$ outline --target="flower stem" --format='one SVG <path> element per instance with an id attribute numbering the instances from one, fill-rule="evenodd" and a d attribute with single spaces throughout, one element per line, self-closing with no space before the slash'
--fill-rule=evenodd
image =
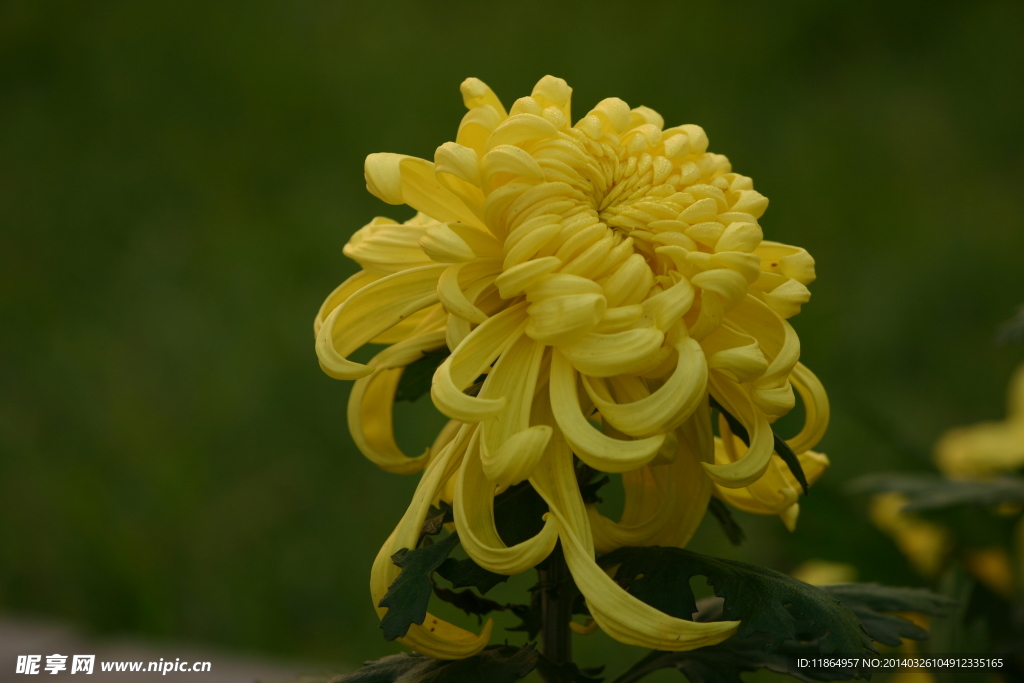
<path id="1" fill-rule="evenodd" d="M 539 571 L 542 590 L 542 650 L 545 657 L 557 666 L 571 662 L 572 658 L 571 647 L 571 630 L 569 625 L 572 615 L 573 590 L 569 590 L 571 577 L 560 546 L 557 546 L 549 558 L 547 569 Z M 556 679 L 546 679 L 552 681 Z"/>

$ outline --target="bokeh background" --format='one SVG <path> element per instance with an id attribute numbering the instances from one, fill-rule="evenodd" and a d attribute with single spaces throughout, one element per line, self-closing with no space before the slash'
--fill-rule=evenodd
<path id="1" fill-rule="evenodd" d="M 1024 349 L 993 344 L 994 331 L 1024 300 L 1024 56 L 1019 34 L 1024 14 L 1021 2 L 648 2 L 638 5 L 523 0 L 513 3 L 251 2 L 3 2 L 0 12 L 0 612 L 70 621 L 97 634 L 127 634 L 346 668 L 397 649 L 381 639 L 366 589 L 370 562 L 408 502 L 416 480 L 379 472 L 356 452 L 344 423 L 348 386 L 322 375 L 313 352 L 312 319 L 326 293 L 354 270 L 340 250 L 352 232 L 379 214 L 405 219 L 405 209 L 385 206 L 365 191 L 361 165 L 368 152 L 391 151 L 426 156 L 453 135 L 463 111 L 457 85 L 468 75 L 483 78 L 509 104 L 548 72 L 570 81 L 577 116 L 608 95 L 656 108 L 670 124 L 695 122 L 772 203 L 762 224 L 768 238 L 806 247 L 819 262 L 812 300 L 796 320 L 805 362 L 821 376 L 833 401 L 834 421 L 823 445 L 834 467 L 805 501 L 798 531 L 789 535 L 778 520 L 738 514 L 750 540 L 734 549 L 708 521 L 692 547 L 789 570 L 810 557 L 857 563 L 862 580 L 920 584 L 889 540 L 870 526 L 861 501 L 842 490 L 851 477 L 882 469 L 926 469 L 934 438 L 949 426 L 1002 417 L 1006 384 Z M 438 419 L 426 399 L 404 409 L 402 440 L 415 446 Z M 582 663 L 639 656 L 600 635 L 577 639 Z"/>

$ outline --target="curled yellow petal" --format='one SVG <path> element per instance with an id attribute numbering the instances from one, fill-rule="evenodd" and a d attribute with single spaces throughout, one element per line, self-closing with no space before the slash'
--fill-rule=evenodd
<path id="1" fill-rule="evenodd" d="M 678 436 L 671 441 L 676 451 L 670 463 L 652 464 L 624 473 L 622 477 L 625 499 L 624 511 L 617 523 L 602 515 L 593 505 L 588 507 L 597 552 L 609 552 L 619 547 L 652 545 L 683 547 L 693 535 L 703 518 L 711 493 L 711 481 L 701 466 L 701 462 L 713 462 L 713 440 L 706 401 L 705 405 L 697 410 L 680 429 Z"/>
<path id="2" fill-rule="evenodd" d="M 456 525 L 459 530 L 461 542 L 467 553 L 478 565 L 490 571 L 510 575 L 527 571 L 549 555 L 557 541 L 557 528 L 552 519 L 546 519 L 542 530 L 535 536 L 510 547 L 499 537 L 494 520 L 494 508 L 495 484 L 486 477 L 479 454 L 479 429 L 476 429 L 459 472 L 453 504 Z"/>
<path id="3" fill-rule="evenodd" d="M 484 106 L 488 106 L 492 108 L 504 118 L 507 112 L 491 88 L 478 78 L 471 77 L 464 80 L 460 86 L 461 91 L 465 107 L 470 110 Z"/>
<path id="4" fill-rule="evenodd" d="M 723 325 L 706 337 L 701 343 L 706 355 L 709 369 L 725 373 L 737 382 L 749 382 L 764 375 L 769 365 L 760 348 L 758 339 Z"/>
<path id="5" fill-rule="evenodd" d="M 787 442 L 796 454 L 809 450 L 818 444 L 827 429 L 830 418 L 830 407 L 827 395 L 820 381 L 808 368 L 801 363 L 797 363 L 794 368 L 790 379 L 803 400 L 805 415 L 805 424 L 798 434 Z"/>
<path id="6" fill-rule="evenodd" d="M 682 278 L 679 282 L 665 290 L 648 298 L 642 304 L 644 313 L 659 330 L 666 332 L 691 308 L 695 295 L 694 288 L 686 278 Z"/>
<path id="7" fill-rule="evenodd" d="M 544 180 L 544 172 L 534 158 L 527 152 L 521 148 L 510 145 L 500 145 L 493 148 L 485 154 L 481 160 L 481 166 L 484 183 L 488 186 L 492 186 L 498 181 L 496 177 L 507 176 L 506 182 L 513 176 L 534 179 L 540 181 Z"/>
<path id="8" fill-rule="evenodd" d="M 449 267 L 441 275 L 438 282 L 438 296 L 440 301 L 449 313 L 473 323 L 479 324 L 487 320 L 487 315 L 471 302 L 460 284 L 460 276 L 467 266 L 472 266 L 472 264 L 460 263 Z M 494 281 L 492 276 L 489 282 Z"/>
<path id="9" fill-rule="evenodd" d="M 697 407 L 706 393 L 708 375 L 706 362 L 700 346 L 693 338 L 683 337 L 674 346 L 677 356 L 676 368 L 666 381 L 653 392 L 649 392 L 641 383 L 626 376 L 613 378 L 608 382 L 621 392 L 633 394 L 636 399 L 622 403 L 616 402 L 600 378 L 584 377 L 584 386 L 603 418 L 620 431 L 628 435 L 642 437 L 665 432 L 679 426 Z"/>
<path id="10" fill-rule="evenodd" d="M 766 417 L 753 403 L 747 389 L 713 373 L 708 382 L 711 395 L 745 427 L 751 440 L 746 452 L 735 461 L 724 464 L 704 464 L 705 468 L 716 483 L 727 488 L 739 488 L 748 486 L 762 476 L 769 466 L 774 448 L 774 437 L 771 426 Z"/>
<path id="11" fill-rule="evenodd" d="M 528 478 L 542 454 L 551 435 L 551 428 L 546 425 L 530 425 L 530 417 L 544 350 L 544 346 L 523 335 L 503 353 L 486 379 L 480 393 L 483 398 L 504 398 L 506 407 L 502 412 L 482 423 L 480 442 L 482 467 L 488 479 L 502 486 L 512 485 Z"/>
<path id="12" fill-rule="evenodd" d="M 343 250 L 344 255 L 360 264 L 366 271 L 373 272 L 383 276 L 406 269 L 432 264 L 431 259 L 420 246 L 420 241 L 428 227 L 425 223 L 415 220 L 400 224 L 388 218 L 378 217 L 352 235 Z"/>
<path id="13" fill-rule="evenodd" d="M 477 255 L 462 237 L 446 224 L 437 224 L 426 229 L 418 241 L 418 245 L 426 255 L 436 262 L 447 263 L 460 263 L 472 261 Z"/>
<path id="14" fill-rule="evenodd" d="M 565 438 L 579 457 L 589 466 L 604 472 L 623 472 L 642 466 L 655 456 L 665 440 L 665 434 L 656 434 L 640 440 L 623 440 L 610 437 L 597 430 L 580 411 L 576 372 L 572 364 L 556 349 L 552 354 L 550 377 L 550 399 L 554 417 Z"/>
<path id="15" fill-rule="evenodd" d="M 356 292 L 378 279 L 382 276 L 365 271 L 361 271 L 348 278 L 334 289 L 323 302 L 314 320 L 313 326 L 314 336 L 318 335 L 323 324 L 328 315 Z"/>
<path id="16" fill-rule="evenodd" d="M 425 466 L 430 453 L 429 449 L 418 457 L 410 457 L 401 451 L 394 438 L 393 421 L 393 408 L 397 386 L 406 365 L 421 357 L 423 352 L 443 347 L 444 341 L 444 330 L 419 336 L 391 346 L 374 357 L 368 365 L 375 370 L 372 374 L 356 381 L 351 392 L 348 405 L 348 425 L 355 444 L 366 457 L 386 471 L 403 474 L 419 471 Z"/>
<path id="17" fill-rule="evenodd" d="M 474 383 L 478 377 L 488 371 L 491 365 L 507 347 L 518 339 L 526 325 L 526 302 L 521 302 L 489 318 L 470 333 L 438 368 L 434 376 L 431 388 L 432 399 L 440 411 L 454 419 L 469 423 L 476 423 L 499 414 L 505 405 L 505 399 L 501 397 L 490 399 L 466 395 L 463 391 Z"/>
<path id="18" fill-rule="evenodd" d="M 446 265 L 421 267 L 402 271 L 373 282 L 354 293 L 327 316 L 318 333 L 316 347 L 321 366 L 328 375 L 340 379 L 356 379 L 372 372 L 371 368 L 348 360 L 347 356 L 371 340 L 411 315 L 437 302 L 437 281 Z"/>
<path id="19" fill-rule="evenodd" d="M 568 344 L 580 339 L 593 329 L 601 320 L 606 309 L 606 301 L 603 294 L 590 293 L 548 297 L 533 303 L 528 307 L 529 321 L 526 332 L 533 339 L 546 344 Z"/>
<path id="20" fill-rule="evenodd" d="M 658 328 L 646 327 L 605 334 L 599 333 L 587 334 L 574 343 L 564 344 L 560 348 L 565 357 L 582 373 L 595 377 L 607 377 L 639 371 L 650 363 L 662 346 L 665 336 Z"/>
<path id="21" fill-rule="evenodd" d="M 485 229 L 480 220 L 462 200 L 439 183 L 435 175 L 434 163 L 418 158 L 405 155 L 388 153 L 376 153 L 368 156 L 365 163 L 364 170 L 368 191 L 389 204 L 406 204 L 441 222 L 459 222 Z"/>
<path id="22" fill-rule="evenodd" d="M 562 265 L 562 261 L 556 257 L 550 256 L 524 262 L 505 270 L 497 278 L 496 283 L 502 298 L 508 299 L 520 294 Z"/>

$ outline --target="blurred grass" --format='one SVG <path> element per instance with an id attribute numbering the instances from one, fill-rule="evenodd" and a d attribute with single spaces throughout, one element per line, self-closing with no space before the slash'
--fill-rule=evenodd
<path id="1" fill-rule="evenodd" d="M 858 562 L 863 580 L 917 581 L 840 486 L 867 470 L 925 467 L 930 444 L 945 427 L 1002 416 L 1007 376 L 1023 355 L 1020 347 L 992 347 L 993 330 L 1024 300 L 1024 109 L 1020 3 L 646 3 L 629 11 L 591 3 L 290 3 L 7 2 L 0 6 L 0 358 L 0 610 L 70 619 L 101 632 L 131 632 L 347 665 L 394 650 L 380 639 L 366 589 L 370 562 L 407 503 L 416 481 L 379 472 L 354 451 L 343 417 L 349 387 L 319 372 L 310 325 L 320 301 L 354 268 L 340 254 L 347 237 L 376 214 L 407 217 L 364 192 L 361 160 L 372 151 L 425 155 L 453 136 L 462 111 L 457 85 L 468 75 L 482 77 L 509 104 L 547 72 L 571 82 L 577 116 L 607 95 L 654 107 L 671 123 L 696 122 L 773 203 L 763 222 L 768 238 L 806 247 L 819 261 L 813 300 L 796 320 L 805 362 L 821 376 L 834 402 L 834 421 L 823 447 L 834 468 L 805 501 L 799 531 L 789 536 L 777 520 L 740 515 L 751 540 L 734 551 L 708 521 L 692 547 L 788 569 L 809 557 Z M 580 641 L 582 664 L 634 659 L 634 652 L 599 634 Z M 419 403 L 401 425 L 410 444 L 436 419 Z"/>

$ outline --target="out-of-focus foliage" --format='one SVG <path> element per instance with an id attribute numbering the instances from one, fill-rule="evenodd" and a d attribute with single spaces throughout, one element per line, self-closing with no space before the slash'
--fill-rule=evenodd
<path id="1" fill-rule="evenodd" d="M 947 427 L 1001 417 L 1006 377 L 1022 358 L 1019 345 L 993 346 L 994 331 L 1024 299 L 1024 57 L 1017 34 L 1024 10 L 1017 2 L 645 3 L 642 11 L 530 0 L 514 3 L 293 3 L 256 0 L 242 4 L 183 2 L 6 2 L 0 13 L 0 610 L 70 619 L 102 632 L 128 632 L 349 664 L 395 651 L 382 639 L 368 596 L 369 563 L 405 507 L 415 482 L 378 471 L 357 453 L 344 426 L 348 386 L 325 377 L 317 367 L 310 324 L 323 295 L 355 269 L 340 253 L 347 236 L 378 213 L 406 219 L 365 192 L 361 164 L 369 152 L 394 151 L 430 157 L 436 145 L 451 138 L 462 112 L 458 83 L 473 74 L 502 93 L 524 94 L 546 72 L 569 80 L 578 112 L 611 95 L 654 107 L 672 122 L 696 122 L 772 202 L 762 222 L 768 238 L 805 246 L 817 260 L 819 280 L 797 324 L 805 360 L 828 388 L 835 418 L 823 445 L 833 467 L 805 501 L 794 536 L 777 521 L 736 513 L 749 539 L 734 549 L 709 519 L 691 549 L 787 569 L 810 557 L 855 563 L 864 581 L 920 583 L 841 485 L 863 472 L 925 469 L 930 445 Z M 415 452 L 438 422 L 425 399 L 398 406 L 405 445 Z M 634 654 L 599 634 L 576 638 L 580 664 L 629 662 Z M 495 601 L 529 586 L 515 580 L 494 589 Z M 614 506 L 615 481 L 599 494 Z"/>

